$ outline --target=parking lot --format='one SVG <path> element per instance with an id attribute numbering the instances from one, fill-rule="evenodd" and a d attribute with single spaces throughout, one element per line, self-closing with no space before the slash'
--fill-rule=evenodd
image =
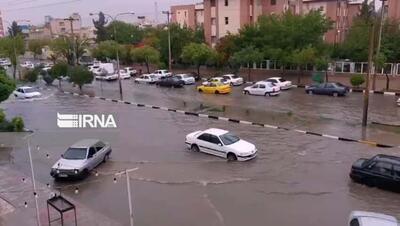
<path id="1" fill-rule="evenodd" d="M 325 225 L 330 226 L 345 225 L 349 212 L 356 209 L 386 213 L 400 217 L 400 200 L 397 194 L 352 183 L 348 176 L 351 165 L 357 158 L 370 157 L 378 153 L 397 154 L 399 149 L 382 149 L 355 143 L 348 143 L 286 131 L 236 124 L 156 110 L 152 110 L 90 98 L 78 97 L 61 93 L 54 88 L 43 91 L 45 99 L 33 101 L 8 101 L 1 105 L 10 115 L 21 114 L 25 120 L 26 127 L 35 131 L 31 146 L 36 147 L 33 156 L 37 180 L 43 184 L 64 188 L 63 193 L 94 210 L 124 225 L 129 223 L 128 206 L 125 179 L 120 177 L 115 184 L 112 175 L 121 170 L 137 167 L 140 168 L 131 174 L 135 225 L 241 225 L 305 225 Z M 243 87 L 234 87 L 233 93 L 219 96 L 196 93 L 195 86 L 187 86 L 182 89 L 173 89 L 134 84 L 132 80 L 124 80 L 123 84 L 124 100 L 248 120 L 348 137 L 369 139 L 400 145 L 397 131 L 372 127 L 365 131 L 359 128 L 361 112 L 362 95 L 355 92 L 343 98 L 325 96 L 307 95 L 301 88 L 283 92 L 277 97 L 246 96 L 241 93 Z M 99 176 L 92 175 L 83 182 L 54 182 L 49 174 L 50 168 L 69 145 L 83 138 L 97 138 L 110 142 L 113 149 L 112 159 L 98 168 Z M 229 163 L 222 159 L 187 150 L 184 141 L 185 135 L 193 131 L 211 127 L 226 129 L 255 144 L 260 152 L 254 161 Z M 56 122 L 57 113 L 70 113 L 113 114 L 117 121 L 118 129 L 58 129 Z M 393 96 L 372 95 L 370 120 L 396 122 L 400 115 Z M 26 147 L 22 140 L 17 140 L 12 155 L 14 169 L 29 175 L 30 171 Z M 97 82 L 84 89 L 87 93 L 118 99 L 117 83 Z M 70 85 L 62 84 L 66 90 L 70 90 Z M 75 195 L 74 188 L 79 187 L 80 192 Z"/>

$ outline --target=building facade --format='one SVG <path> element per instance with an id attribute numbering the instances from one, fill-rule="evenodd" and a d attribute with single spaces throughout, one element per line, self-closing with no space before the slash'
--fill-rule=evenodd
<path id="1" fill-rule="evenodd" d="M 4 27 L 3 22 L 1 11 L 0 12 L 0 38 L 5 36 L 6 32 Z"/>
<path id="2" fill-rule="evenodd" d="M 387 0 L 388 9 L 388 16 L 390 20 L 395 20 L 400 21 L 400 1 L 398 0 Z"/>
<path id="3" fill-rule="evenodd" d="M 304 14 L 314 10 L 320 10 L 329 18 L 334 22 L 333 28 L 325 34 L 324 39 L 330 43 L 339 43 L 343 41 L 347 32 L 352 24 L 353 19 L 359 12 L 361 8 L 362 0 L 204 0 L 204 27 L 206 40 L 211 46 L 215 46 L 218 40 L 229 33 L 236 34 L 244 25 L 256 22 L 260 15 L 278 15 L 290 11 L 295 14 Z M 400 1 L 392 0 L 393 1 L 400 5 Z"/>
<path id="4" fill-rule="evenodd" d="M 179 24 L 182 27 L 186 26 L 190 28 L 194 29 L 198 26 L 202 26 L 204 22 L 204 7 L 203 3 L 199 3 L 195 4 L 185 5 L 180 5 L 172 6 L 171 9 L 171 22 Z"/>
<path id="5" fill-rule="evenodd" d="M 75 13 L 71 15 L 72 20 L 73 18 L 72 24 L 72 28 L 71 26 L 71 22 L 65 19 L 68 19 L 66 18 L 53 18 L 45 17 L 50 20 L 49 21 L 47 25 L 50 29 L 53 38 L 56 38 L 62 36 L 70 35 L 73 28 L 74 33 L 79 33 L 82 27 L 82 23 L 81 16 L 77 13 Z"/>

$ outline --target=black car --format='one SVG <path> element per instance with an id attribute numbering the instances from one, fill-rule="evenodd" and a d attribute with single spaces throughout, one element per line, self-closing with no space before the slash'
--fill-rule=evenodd
<path id="1" fill-rule="evenodd" d="M 355 162 L 352 166 L 350 176 L 353 181 L 371 186 L 377 187 L 393 191 L 400 192 L 400 157 L 385 155 L 377 155 L 370 159 L 360 159 Z"/>
<path id="2" fill-rule="evenodd" d="M 183 81 L 176 77 L 164 77 L 162 78 L 156 82 L 156 86 L 157 85 L 165 87 L 171 87 L 180 88 L 184 86 L 185 85 L 184 81 Z"/>
<path id="3" fill-rule="evenodd" d="M 340 83 L 322 83 L 320 84 L 315 84 L 308 86 L 306 86 L 306 90 L 305 88 L 306 93 L 311 94 L 332 95 L 335 96 L 344 96 L 349 92 L 349 88 L 345 86 Z"/>

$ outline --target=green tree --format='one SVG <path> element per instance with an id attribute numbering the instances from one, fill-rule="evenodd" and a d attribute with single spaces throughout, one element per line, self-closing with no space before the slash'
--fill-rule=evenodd
<path id="1" fill-rule="evenodd" d="M 138 44 L 143 39 L 144 33 L 138 26 L 120 21 L 113 21 L 106 27 L 107 37 L 108 40 L 113 40 L 120 44 Z M 114 28 L 116 32 L 116 39 L 112 36 L 114 36 Z"/>
<path id="2" fill-rule="evenodd" d="M 232 55 L 237 51 L 238 51 L 237 43 L 238 36 L 230 34 L 228 34 L 220 39 L 217 44 L 215 48 L 218 54 L 218 62 L 217 62 L 219 66 L 223 66 L 229 63 L 229 60 Z"/>
<path id="3" fill-rule="evenodd" d="M 35 60 L 37 56 L 42 54 L 42 49 L 50 43 L 50 41 L 45 39 L 33 39 L 28 42 L 28 50 L 32 52 L 34 56 L 34 58 Z"/>
<path id="4" fill-rule="evenodd" d="M 96 41 L 99 42 L 104 41 L 108 39 L 108 33 L 107 35 L 106 25 L 108 22 L 105 18 L 105 16 L 103 12 L 101 12 L 100 11 L 98 20 L 93 20 L 94 27 L 96 28 L 96 34 L 97 38 Z"/>
<path id="5" fill-rule="evenodd" d="M 0 102 L 1 102 L 8 99 L 9 95 L 13 92 L 16 87 L 15 83 L 13 80 L 9 79 L 4 70 L 0 70 Z"/>
<path id="6" fill-rule="evenodd" d="M 60 89 L 61 87 L 61 78 L 65 76 L 68 76 L 68 64 L 64 62 L 61 62 L 54 65 L 49 72 L 50 76 L 54 79 L 58 79 L 59 85 Z"/>
<path id="7" fill-rule="evenodd" d="M 92 73 L 85 67 L 81 66 L 73 66 L 75 67 L 71 67 L 69 71 L 70 82 L 71 82 L 78 86 L 80 91 L 82 91 L 82 88 L 84 84 L 89 84 L 93 81 L 94 77 Z"/>
<path id="8" fill-rule="evenodd" d="M 215 60 L 217 55 L 216 52 L 205 44 L 194 43 L 190 43 L 190 44 L 184 47 L 182 53 L 181 57 L 183 61 L 183 62 L 191 64 L 196 66 L 197 70 L 197 74 L 200 75 L 200 68 L 202 65 L 214 63 Z"/>
<path id="9" fill-rule="evenodd" d="M 147 73 L 150 73 L 149 64 L 159 64 L 160 62 L 160 55 L 159 51 L 152 47 L 148 46 L 144 46 L 142 47 L 133 49 L 132 52 L 132 60 L 139 63 L 145 63 L 147 69 Z"/>
<path id="10" fill-rule="evenodd" d="M 299 70 L 297 84 L 300 84 L 301 82 L 301 77 L 303 74 L 304 68 L 305 70 L 308 64 L 313 65 L 317 56 L 316 50 L 312 47 L 307 47 L 307 48 L 299 50 L 294 51 L 292 55 L 292 63 L 296 65 L 297 66 Z"/>
<path id="11" fill-rule="evenodd" d="M 17 60 L 19 56 L 25 53 L 25 47 L 24 40 L 22 36 L 19 35 L 15 37 L 9 37 L 0 39 L 0 55 L 4 56 L 9 58 L 13 67 L 13 75 L 14 81 L 16 78 L 17 64 Z"/>
<path id="12" fill-rule="evenodd" d="M 67 60 L 68 64 L 73 65 L 74 65 L 74 51 L 76 54 L 76 59 L 78 60 L 85 52 L 88 46 L 88 39 L 83 39 L 77 38 L 73 39 L 69 37 L 61 37 L 56 39 L 55 39 L 50 43 L 50 47 L 52 51 L 53 51 L 55 55 L 61 56 Z"/>
<path id="13" fill-rule="evenodd" d="M 248 80 L 251 81 L 251 70 L 253 63 L 258 63 L 262 61 L 263 59 L 263 54 L 257 49 L 253 46 L 249 46 L 245 48 L 244 48 L 237 52 L 232 55 L 230 61 L 235 65 L 239 65 L 241 66 L 246 65 L 248 68 Z"/>
<path id="14" fill-rule="evenodd" d="M 22 35 L 22 31 L 20 27 L 19 27 L 17 22 L 15 21 L 13 21 L 11 25 L 12 26 L 8 28 L 8 32 L 12 38 L 13 37 L 14 37 Z"/>
<path id="15" fill-rule="evenodd" d="M 104 61 L 108 59 L 116 59 L 116 52 L 118 48 L 120 52 L 123 50 L 121 46 L 116 42 L 115 41 L 107 40 L 109 41 L 104 41 L 99 43 L 96 48 L 92 50 L 92 54 L 96 59 Z"/>

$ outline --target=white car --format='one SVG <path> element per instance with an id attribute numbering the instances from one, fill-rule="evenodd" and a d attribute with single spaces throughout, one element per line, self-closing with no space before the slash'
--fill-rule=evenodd
<path id="1" fill-rule="evenodd" d="M 92 66 L 88 66 L 88 70 L 91 72 L 97 71 L 100 67 L 99 65 L 90 65 Z"/>
<path id="2" fill-rule="evenodd" d="M 42 94 L 35 89 L 31 87 L 25 86 L 24 86 L 16 89 L 13 93 L 13 95 L 17 98 L 21 98 L 25 99 L 29 98 L 40 97 L 41 95 Z"/>
<path id="3" fill-rule="evenodd" d="M 354 211 L 350 213 L 349 222 L 349 226 L 399 226 L 399 223 L 395 217 L 383 214 L 371 212 L 359 211 Z"/>
<path id="4" fill-rule="evenodd" d="M 33 63 L 29 61 L 27 61 L 21 64 L 19 65 L 24 68 L 33 69 L 35 67 Z"/>
<path id="5" fill-rule="evenodd" d="M 195 84 L 193 83 L 195 83 L 195 79 L 194 77 L 187 74 L 176 74 L 175 77 L 176 77 L 180 80 L 184 81 L 185 85 Z"/>
<path id="6" fill-rule="evenodd" d="M 243 93 L 246 94 L 252 95 L 269 96 L 275 96 L 280 94 L 280 87 L 273 83 L 269 82 L 257 82 L 257 83 L 251 86 L 249 86 L 243 89 Z"/>
<path id="7" fill-rule="evenodd" d="M 233 74 L 226 74 L 221 77 L 228 81 L 231 86 L 239 86 L 243 84 L 244 83 L 244 79 L 243 78 Z"/>
<path id="8" fill-rule="evenodd" d="M 136 70 L 132 67 L 126 67 L 124 68 L 127 73 L 131 76 L 133 76 L 137 75 L 137 70 Z"/>
<path id="9" fill-rule="evenodd" d="M 111 81 L 118 80 L 118 74 L 116 73 L 114 74 L 100 74 L 95 76 L 96 79 L 99 80 Z"/>
<path id="10" fill-rule="evenodd" d="M 120 75 L 120 79 L 130 79 L 131 77 L 131 76 L 129 73 L 128 74 L 126 70 L 122 69 L 120 71 L 119 77 Z M 118 73 L 116 72 L 117 77 L 118 77 Z"/>
<path id="11" fill-rule="evenodd" d="M 11 66 L 11 63 L 9 59 L 1 58 L 0 61 L 0 66 L 7 66 L 5 67 Z"/>
<path id="12" fill-rule="evenodd" d="M 222 77 L 213 77 L 211 78 L 206 81 L 202 83 L 202 85 L 206 85 L 210 83 L 214 83 L 225 84 L 225 85 L 230 84 L 227 80 Z"/>
<path id="13" fill-rule="evenodd" d="M 172 76 L 172 72 L 171 74 L 168 70 L 157 70 L 151 74 L 154 75 L 157 80 L 161 80 L 160 79 L 165 77 Z"/>
<path id="14" fill-rule="evenodd" d="M 154 75 L 150 74 L 147 74 L 140 76 L 135 79 L 134 82 L 137 83 L 150 84 L 154 84 L 157 80 Z"/>
<path id="15" fill-rule="evenodd" d="M 105 162 L 109 157 L 112 151 L 112 150 L 109 144 L 95 139 L 86 139 L 78 142 L 69 147 L 66 151 L 56 163 L 52 166 L 51 170 L 50 175 L 56 179 L 63 178 L 83 178 L 89 175 L 90 171 L 97 167 L 100 163 Z"/>
<path id="16" fill-rule="evenodd" d="M 211 128 L 203 131 L 198 131 L 191 133 L 186 136 L 186 144 L 190 150 L 198 152 L 199 151 L 214 155 L 221 157 L 226 158 L 230 161 L 238 160 L 243 161 L 251 160 L 257 156 L 257 151 L 256 146 L 246 141 L 241 139 L 233 134 L 225 130 L 213 128 Z"/>
<path id="17" fill-rule="evenodd" d="M 400 106 L 400 97 L 397 101 L 397 106 Z"/>
<path id="18" fill-rule="evenodd" d="M 292 88 L 292 82 L 290 81 L 288 81 L 280 77 L 272 77 L 264 81 L 271 82 L 277 84 L 280 88 L 282 90 L 286 90 Z"/>

